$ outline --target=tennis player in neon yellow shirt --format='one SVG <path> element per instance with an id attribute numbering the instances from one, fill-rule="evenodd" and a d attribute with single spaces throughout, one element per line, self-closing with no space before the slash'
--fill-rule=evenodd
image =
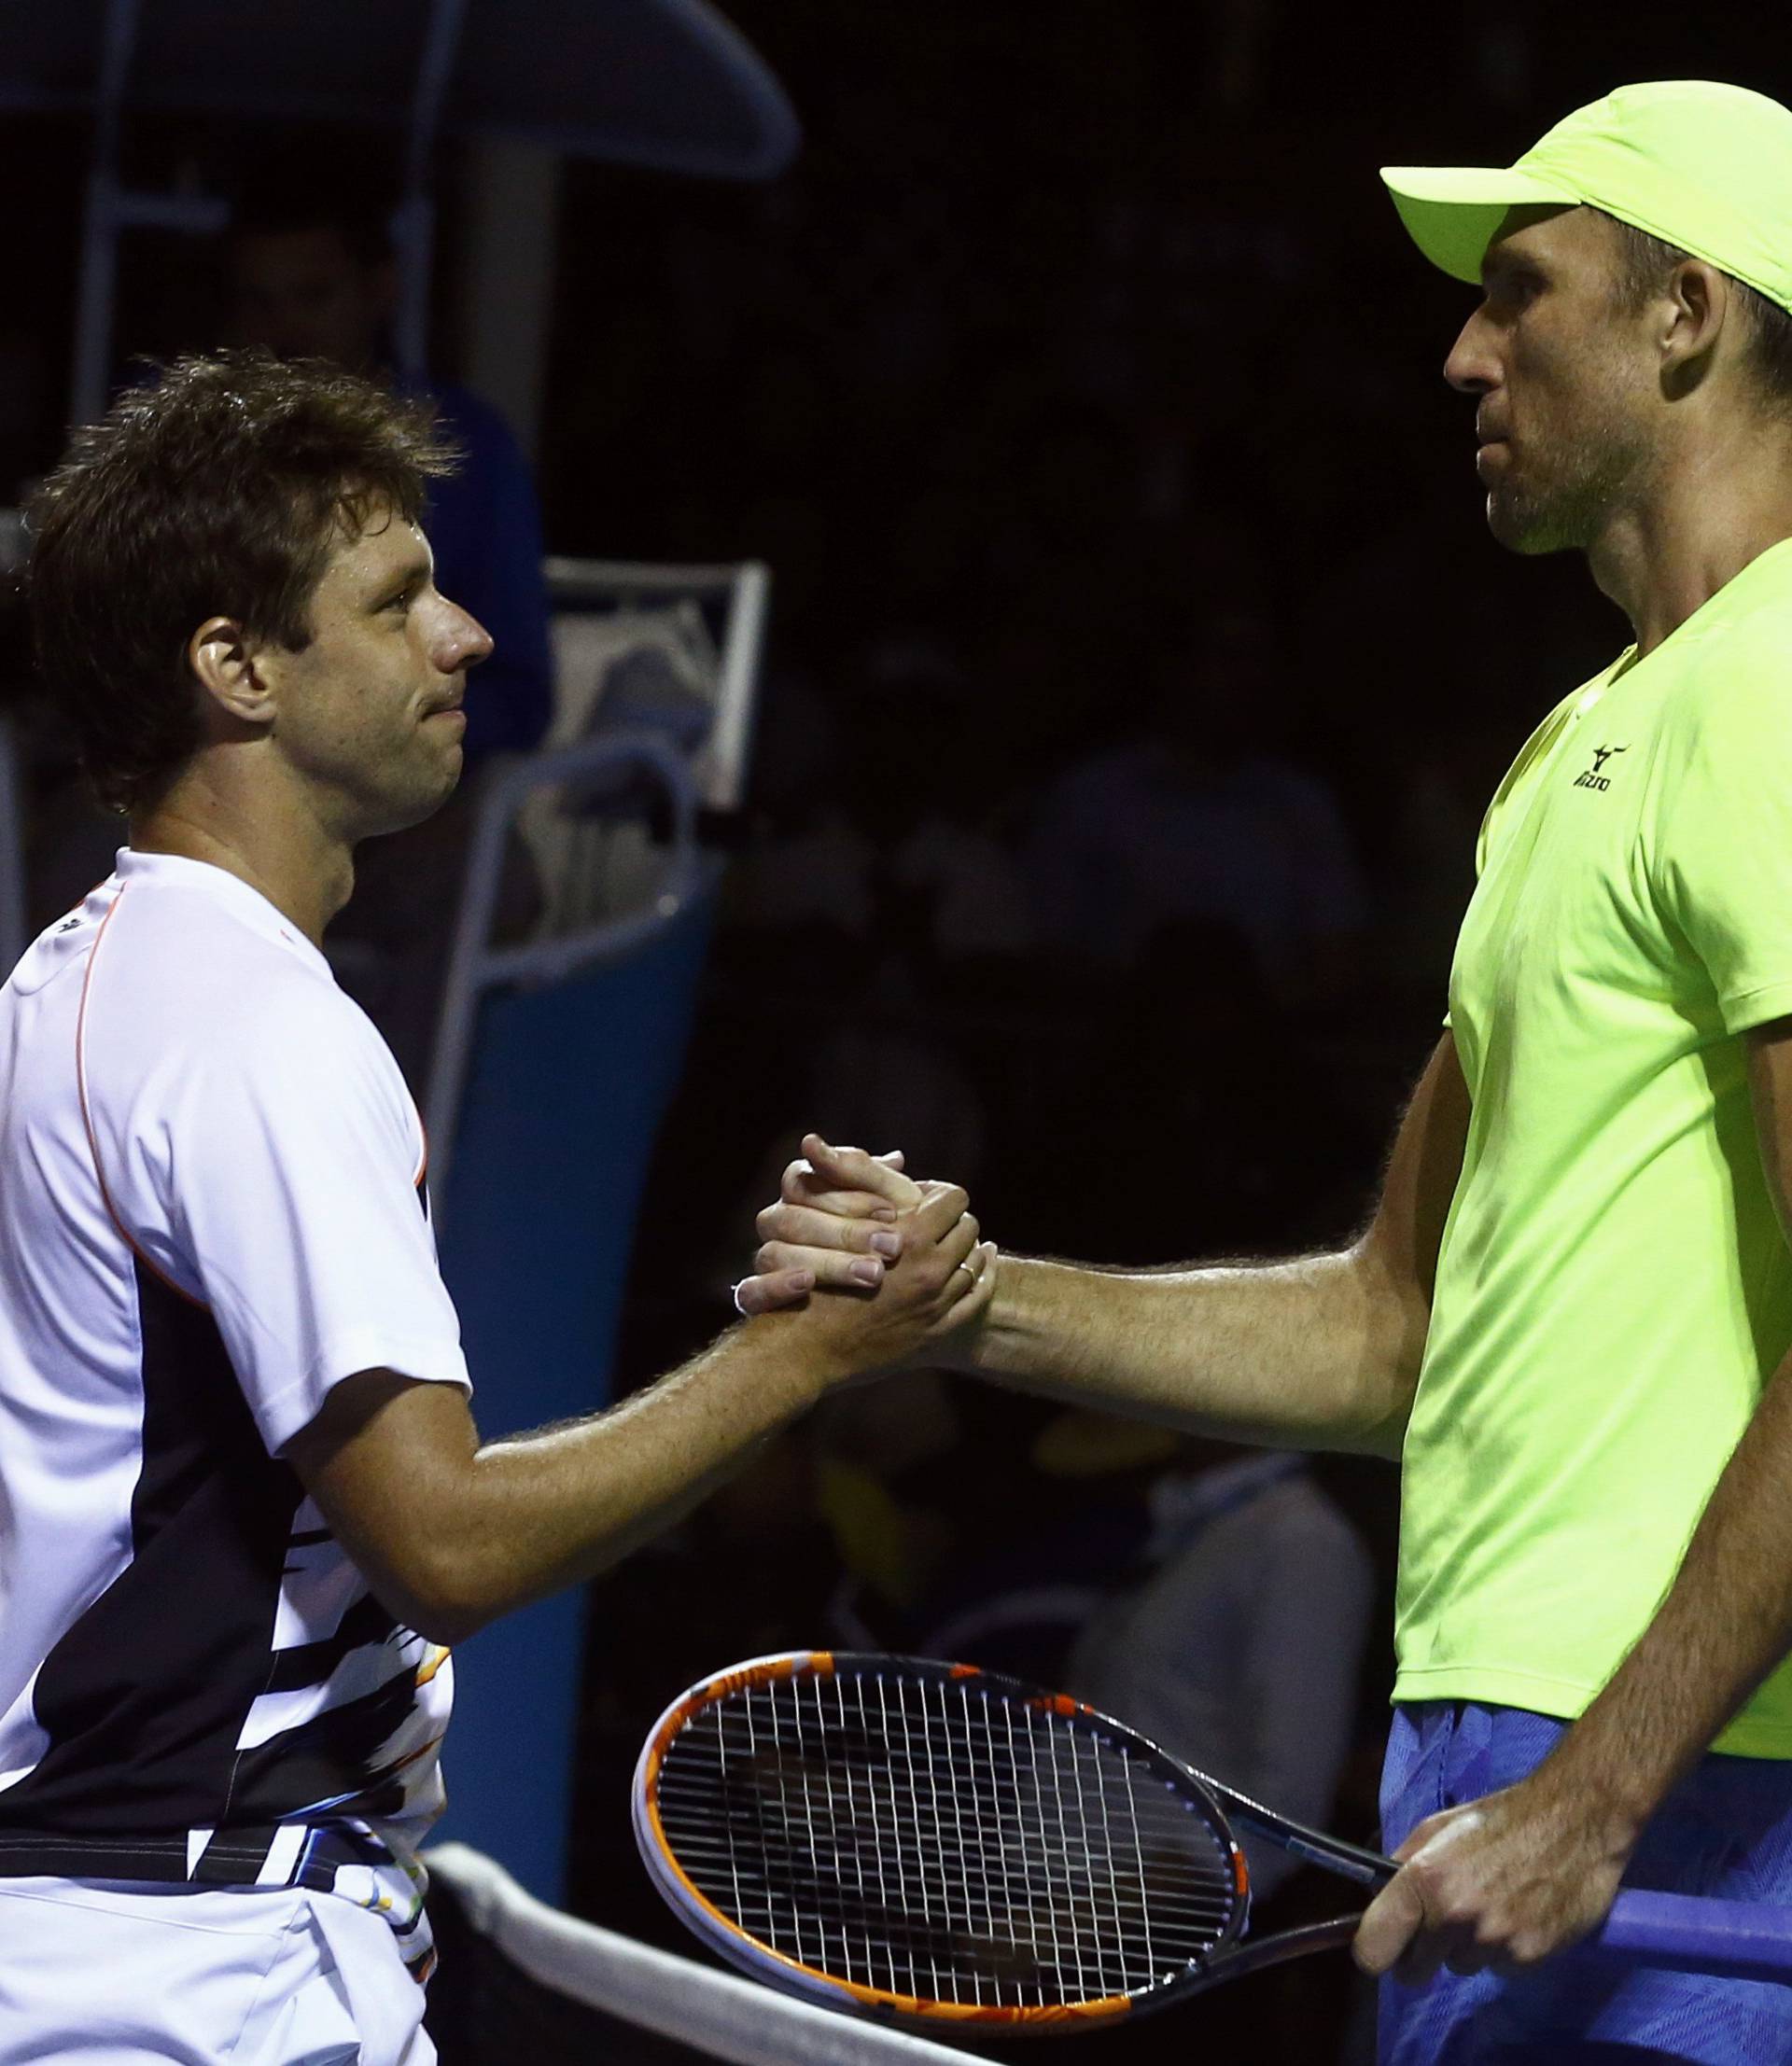
<path id="1" fill-rule="evenodd" d="M 1450 1022 L 1402 1124 L 1373 1223 L 1351 1248 L 1278 1265 L 1121 1275 L 1001 1255 L 993 1301 L 956 1350 L 965 1368 L 1208 1430 L 1284 1444 L 1384 1450 L 1404 1466 L 1395 1717 L 1383 1791 L 1383 1837 L 1407 1864 L 1365 1917 L 1358 1962 L 1381 1975 L 1383 2066 L 1631 2059 L 1728 2065 L 1792 2059 L 1792 1989 L 1616 1970 L 1549 1957 L 1598 1923 L 1620 1882 L 1792 1904 L 1792 112 L 1741 88 L 1685 80 L 1626 87 L 1566 118 L 1512 168 L 1386 171 L 1402 218 L 1427 258 L 1482 291 L 1445 368 L 1474 409 L 1489 527 L 1516 551 L 1576 551 L 1633 627 L 1633 643 L 1545 717 L 1491 805 L 1450 984 Z M 736 1294 L 748 1311 L 875 1275 L 868 1214 L 912 1202 L 893 1169 L 812 1138 L 766 1216 L 757 1274 Z"/>

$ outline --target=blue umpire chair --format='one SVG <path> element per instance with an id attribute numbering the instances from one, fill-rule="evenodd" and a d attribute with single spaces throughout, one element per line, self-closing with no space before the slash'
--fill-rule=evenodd
<path id="1" fill-rule="evenodd" d="M 427 1105 L 441 1268 L 459 1311 L 482 1429 L 488 1437 L 591 1412 L 606 1403 L 635 1223 L 654 1140 L 683 1063 L 720 869 L 696 845 L 697 791 L 685 760 L 657 733 L 614 730 L 502 771 L 483 799 Z M 455 1650 L 455 1716 L 444 1762 L 450 1804 L 441 1833 L 497 1858 L 539 1899 L 563 1900 L 585 1600 L 575 1588 L 505 1618 Z M 642 908 L 540 942 L 494 949 L 487 942 L 504 842 L 528 797 L 546 787 L 559 789 L 563 810 L 648 783 L 671 812 L 665 872 Z"/>

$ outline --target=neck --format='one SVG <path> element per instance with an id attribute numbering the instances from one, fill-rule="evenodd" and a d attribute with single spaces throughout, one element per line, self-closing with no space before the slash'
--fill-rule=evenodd
<path id="1" fill-rule="evenodd" d="M 1646 656 L 1758 555 L 1792 535 L 1792 427 L 1751 423 L 1731 439 L 1707 446 L 1664 469 L 1654 492 L 1616 509 L 1589 550 L 1589 565 L 1599 589 L 1623 610 L 1632 624 L 1639 658 Z"/>
<path id="2" fill-rule="evenodd" d="M 196 859 L 219 867 L 255 888 L 320 948 L 326 927 L 347 901 L 354 886 L 352 842 L 323 825 L 300 799 L 244 798 L 219 778 L 203 753 L 154 806 L 132 815 L 131 842 L 133 849 Z"/>

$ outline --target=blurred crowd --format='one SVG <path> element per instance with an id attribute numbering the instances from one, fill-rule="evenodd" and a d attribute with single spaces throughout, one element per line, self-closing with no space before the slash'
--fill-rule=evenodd
<path id="1" fill-rule="evenodd" d="M 1268 0 L 1049 7 L 944 9 L 921 37 L 911 11 L 742 0 L 730 10 L 791 84 L 809 136 L 796 171 L 758 194 L 571 167 L 539 480 L 548 544 L 567 553 L 767 560 L 777 585 L 748 806 L 723 832 L 733 862 L 692 1049 L 642 1214 L 619 1389 L 664 1369 L 718 1324 L 783 1162 L 810 1125 L 968 1184 L 986 1232 L 1007 1246 L 1122 1265 L 1280 1253 L 1346 1235 L 1365 1211 L 1400 1095 L 1434 1039 L 1484 802 L 1534 719 L 1623 637 L 1575 567 L 1504 561 L 1480 526 L 1469 407 L 1438 375 L 1470 293 L 1427 272 L 1379 189 L 1378 162 L 1504 159 L 1616 73 L 1570 9 L 1349 18 Z M 1395 1491 L 1385 1466 L 1251 1459 L 930 1377 L 858 1395 L 777 1445 L 680 1533 L 644 1553 L 594 1595 L 577 1906 L 650 1934 L 665 1932 L 624 1857 L 620 1773 L 671 1686 L 737 1655 L 811 1643 L 951 1648 L 1085 1692 L 1172 1742 L 1220 1744 L 1228 1778 L 1357 1838 L 1371 1835 Z M 21 476 L 46 463 L 49 340 L 0 320 L 0 453 Z M 241 241 L 208 337 L 189 264 L 165 293 L 128 276 L 123 309 L 150 346 L 205 344 L 259 305 Z M 1277 1980 L 1284 2055 L 1320 2059 L 1352 2012 L 1343 1967 Z M 1619 71 L 1726 73 L 1645 24 Z M 1727 74 L 1785 95 L 1784 58 L 1738 21 Z M 493 746 L 527 747 L 545 723 L 525 681 L 494 731 Z M 49 780 L 36 797 L 40 852 L 69 837 Z M 1323 1913 L 1330 1896 L 1271 1880 L 1288 1915 Z M 40 914 L 77 891 L 41 863 Z"/>

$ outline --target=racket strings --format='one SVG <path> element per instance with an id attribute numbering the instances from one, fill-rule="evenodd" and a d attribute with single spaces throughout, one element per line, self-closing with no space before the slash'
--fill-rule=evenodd
<path id="1" fill-rule="evenodd" d="M 1240 1905 L 1228 1846 L 1199 1808 L 1135 1752 L 1085 1724 L 973 1682 L 920 1682 L 890 1673 L 846 1672 L 754 1684 L 698 1711 L 668 1750 L 658 1777 L 660 1820 L 670 1849 L 701 1894 L 738 1927 L 782 1955 L 862 1989 L 972 2005 L 1032 2008 L 1134 1992 L 1206 1956 L 1232 1932 Z"/>

